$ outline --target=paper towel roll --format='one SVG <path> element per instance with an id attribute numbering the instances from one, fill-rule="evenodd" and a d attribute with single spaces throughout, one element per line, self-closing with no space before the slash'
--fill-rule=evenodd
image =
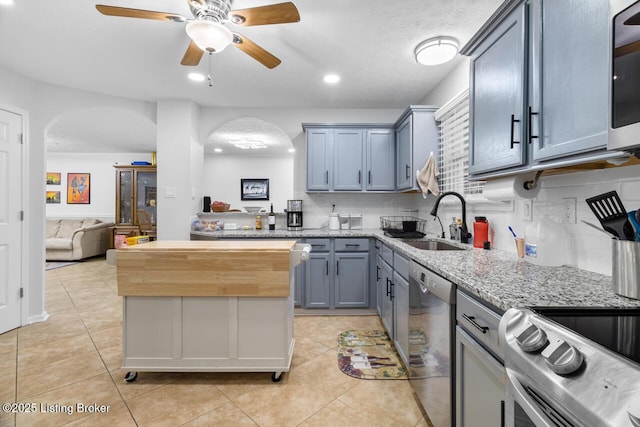
<path id="1" fill-rule="evenodd" d="M 540 188 L 540 183 L 538 182 L 535 188 L 530 190 L 526 189 L 524 185 L 526 181 L 531 181 L 535 178 L 528 174 L 488 180 L 483 187 L 483 195 L 487 200 L 500 201 L 505 201 L 517 199 L 531 199 L 536 197 Z"/>

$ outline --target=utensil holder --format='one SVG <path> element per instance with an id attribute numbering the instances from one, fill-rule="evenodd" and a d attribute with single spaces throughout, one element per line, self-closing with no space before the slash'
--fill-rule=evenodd
<path id="1" fill-rule="evenodd" d="M 613 290 L 616 294 L 635 299 L 640 299 L 640 242 L 612 239 L 612 274 Z"/>

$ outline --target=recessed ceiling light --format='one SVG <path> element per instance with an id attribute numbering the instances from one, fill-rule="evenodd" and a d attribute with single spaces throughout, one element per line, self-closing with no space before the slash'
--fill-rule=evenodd
<path id="1" fill-rule="evenodd" d="M 14 4 L 14 0 L 0 0 L 0 6 L 12 6 Z"/>
<path id="2" fill-rule="evenodd" d="M 215 152 L 219 153 L 223 151 L 221 148 L 214 148 L 214 152 Z"/>
<path id="3" fill-rule="evenodd" d="M 340 81 L 340 76 L 339 76 L 335 74 L 329 74 L 324 76 L 324 81 L 327 83 L 332 84 L 336 83 Z"/>
<path id="4" fill-rule="evenodd" d="M 188 74 L 189 79 L 193 80 L 194 81 L 200 82 L 205 80 L 205 76 L 202 74 L 195 72 L 193 72 Z M 1 1 L 3 0 L 0 0 Z"/>
<path id="5" fill-rule="evenodd" d="M 293 148 L 289 148 L 291 149 L 288 149 L 289 154 L 290 153 L 294 153 L 296 150 Z"/>
<path id="6" fill-rule="evenodd" d="M 426 40 L 418 45 L 415 50 L 415 59 L 419 64 L 428 65 L 439 65 L 447 62 L 453 59 L 457 55 L 459 45 L 457 39 L 450 37 L 441 36 Z"/>

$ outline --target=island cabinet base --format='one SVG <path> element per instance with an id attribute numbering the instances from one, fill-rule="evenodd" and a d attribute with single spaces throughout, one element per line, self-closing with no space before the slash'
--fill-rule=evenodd
<path id="1" fill-rule="evenodd" d="M 291 297 L 181 297 L 125 296 L 123 304 L 123 368 L 138 371 L 238 372 L 242 371 L 259 372 L 274 372 L 273 381 L 279 380 L 280 374 L 289 371 L 295 342 L 293 338 L 293 301 Z"/>

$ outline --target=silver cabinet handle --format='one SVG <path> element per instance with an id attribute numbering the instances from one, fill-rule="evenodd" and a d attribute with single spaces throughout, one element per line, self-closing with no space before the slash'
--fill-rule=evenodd
<path id="1" fill-rule="evenodd" d="M 469 316 L 463 313 L 462 316 L 463 318 L 472 324 L 472 326 L 473 326 L 484 334 L 486 334 L 489 329 L 489 327 L 479 325 L 476 321 L 474 316 Z"/>

